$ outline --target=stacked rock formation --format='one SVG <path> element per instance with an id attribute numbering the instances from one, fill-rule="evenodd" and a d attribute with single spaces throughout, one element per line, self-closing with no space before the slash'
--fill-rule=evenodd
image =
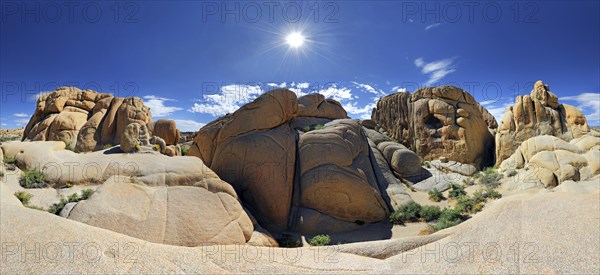
<path id="1" fill-rule="evenodd" d="M 401 92 L 389 95 L 380 99 L 372 113 L 372 120 L 380 126 L 382 130 L 426 160 L 432 160 L 444 156 L 451 160 L 480 167 L 486 166 L 493 163 L 494 132 L 497 127 L 494 117 L 484 108 L 468 93 L 458 87 L 450 86 L 443 86 L 439 87 L 429 87 L 420 89 L 411 94 L 407 92 Z"/>
<path id="2" fill-rule="evenodd" d="M 200 158 L 223 179 L 233 185 L 244 204 L 254 215 L 259 222 L 268 229 L 280 232 L 290 230 L 308 233 L 322 233 L 349 230 L 368 223 L 386 220 L 390 210 L 387 186 L 393 180 L 387 181 L 381 168 L 375 160 L 370 142 L 362 126 L 355 120 L 347 119 L 347 114 L 338 102 L 313 94 L 297 98 L 294 93 L 286 89 L 278 89 L 266 93 L 234 112 L 209 123 L 198 132 L 190 149 L 189 154 Z M 380 157 L 383 166 L 388 169 L 387 175 L 392 177 L 384 157 Z M 400 197 L 402 192 L 394 190 Z"/>
<path id="3" fill-rule="evenodd" d="M 576 181 L 587 180 L 600 173 L 600 137 L 588 134 L 581 137 L 574 139 L 569 142 L 554 136 L 544 135 L 531 138 L 523 142 L 512 155 L 501 163 L 500 168 L 505 170 L 526 168 L 528 174 L 521 180 L 527 180 L 536 179 L 546 187 L 554 187 L 565 181 L 570 180 Z"/>
<path id="4" fill-rule="evenodd" d="M 170 120 L 159 120 L 153 124 L 150 109 L 144 105 L 143 100 L 136 97 L 122 98 L 89 90 L 82 90 L 72 87 L 63 87 L 39 97 L 34 114 L 27 125 L 23 134 L 22 141 L 62 141 L 66 143 L 68 148 L 80 152 L 88 152 L 103 149 L 104 146 L 121 144 L 122 135 L 129 124 L 136 123 L 142 126 L 147 126 L 149 136 L 156 135 L 167 141 L 167 145 L 176 145 L 179 139 L 179 132 L 176 128 L 175 122 Z"/>
<path id="5" fill-rule="evenodd" d="M 555 136 L 567 141 L 586 135 L 590 130 L 585 117 L 580 110 L 570 105 L 558 103 L 558 97 L 550 91 L 550 88 L 541 81 L 537 81 L 533 89 L 529 95 L 518 96 L 514 106 L 508 107 L 501 121 L 495 139 L 496 149 L 496 163 L 499 164 L 513 154 L 522 142 L 533 137 L 543 135 L 548 135 Z"/>

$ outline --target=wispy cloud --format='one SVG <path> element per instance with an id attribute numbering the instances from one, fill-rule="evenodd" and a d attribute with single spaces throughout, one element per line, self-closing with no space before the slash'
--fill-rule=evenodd
<path id="1" fill-rule="evenodd" d="M 15 125 L 20 128 L 20 127 L 24 127 L 29 121 L 29 119 L 23 118 L 19 119 L 16 119 L 14 122 Z"/>
<path id="2" fill-rule="evenodd" d="M 491 115 L 495 118 L 498 123 L 501 121 L 504 114 L 506 112 L 506 108 L 513 105 L 511 102 L 500 103 L 502 104 L 500 105 L 495 104 L 499 102 L 495 101 L 487 100 L 489 101 L 484 101 L 479 103 L 486 108 Z"/>
<path id="3" fill-rule="evenodd" d="M 24 113 L 15 113 L 14 116 L 17 117 L 24 118 L 29 117 L 28 114 Z"/>
<path id="4" fill-rule="evenodd" d="M 584 93 L 577 95 L 573 96 L 561 97 L 560 100 L 563 101 L 572 101 L 578 103 L 578 108 L 582 109 L 588 120 L 588 124 L 596 126 L 600 124 L 600 93 L 592 93 L 586 92 L 588 93 Z"/>
<path id="5" fill-rule="evenodd" d="M 165 106 L 164 103 L 168 101 L 173 102 L 177 100 L 165 98 L 153 95 L 147 95 L 143 97 L 145 100 L 145 105 L 149 107 L 152 113 L 153 117 L 161 117 L 168 116 L 177 111 L 182 110 L 182 108 L 171 106 Z"/>
<path id="6" fill-rule="evenodd" d="M 368 84 L 359 83 L 355 82 L 352 82 L 355 86 L 364 90 L 370 93 L 377 95 L 384 95 L 387 94 L 380 89 L 376 89 L 372 86 Z"/>
<path id="7" fill-rule="evenodd" d="M 441 25 L 441 23 L 435 23 L 430 25 L 429 25 L 425 27 L 425 29 L 426 31 L 433 28 L 437 27 Z"/>
<path id="8" fill-rule="evenodd" d="M 233 84 L 221 87 L 219 93 L 207 95 L 203 95 L 203 97 L 200 101 L 200 103 L 195 103 L 188 111 L 195 113 L 209 114 L 216 117 L 235 112 L 238 109 L 244 104 L 254 99 L 264 92 L 259 85 L 251 85 Z M 273 87 L 276 87 L 269 84 L 266 85 Z"/>
<path id="9" fill-rule="evenodd" d="M 174 121 L 175 121 L 179 130 L 185 132 L 195 132 L 199 130 L 201 128 L 207 124 L 203 123 L 192 120 L 175 119 Z"/>
<path id="10" fill-rule="evenodd" d="M 431 63 L 426 63 L 422 57 L 415 59 L 414 63 L 416 67 L 421 68 L 421 72 L 424 74 L 429 75 L 429 78 L 425 84 L 428 86 L 436 83 L 444 77 L 449 74 L 456 71 L 453 65 L 454 58 L 448 58 L 430 62 Z"/>

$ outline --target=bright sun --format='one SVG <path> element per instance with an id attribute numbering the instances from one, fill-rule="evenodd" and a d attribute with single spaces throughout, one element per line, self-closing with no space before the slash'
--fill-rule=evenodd
<path id="1" fill-rule="evenodd" d="M 286 38 L 286 42 L 290 47 L 294 48 L 298 48 L 304 44 L 305 38 L 301 33 L 298 32 L 295 32 L 288 34 Z"/>

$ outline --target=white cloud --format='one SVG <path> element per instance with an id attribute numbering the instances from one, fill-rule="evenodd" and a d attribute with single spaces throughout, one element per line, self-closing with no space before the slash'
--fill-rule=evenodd
<path id="1" fill-rule="evenodd" d="M 381 90 L 377 90 L 370 85 L 369 84 L 365 84 L 354 82 L 352 82 L 356 87 L 361 88 L 365 90 L 370 93 L 378 95 L 384 95 L 386 94 L 382 91 Z"/>
<path id="2" fill-rule="evenodd" d="M 300 89 L 305 89 L 309 88 L 309 83 L 305 82 L 303 83 L 297 83 L 295 86 Z"/>
<path id="3" fill-rule="evenodd" d="M 178 129 L 183 132 L 196 132 L 201 128 L 207 124 L 199 122 L 192 120 L 181 120 L 175 119 L 174 121 L 176 122 L 177 126 Z"/>
<path id="4" fill-rule="evenodd" d="M 436 23 L 429 25 L 425 27 L 425 30 L 427 30 L 437 27 L 441 25 L 441 23 Z"/>
<path id="5" fill-rule="evenodd" d="M 507 103 L 509 102 L 505 103 L 501 106 L 492 105 L 486 106 L 484 106 L 492 116 L 494 116 L 497 122 L 500 123 L 505 112 L 506 112 L 506 108 L 513 105 L 512 103 Z M 485 105 L 486 104 L 481 103 L 481 105 Z"/>
<path id="6" fill-rule="evenodd" d="M 356 117 L 362 119 L 370 119 L 371 117 L 372 109 L 376 107 L 376 103 L 370 103 L 362 107 L 358 107 L 356 102 L 352 102 L 351 104 L 350 102 L 348 103 L 343 104 L 343 108 L 353 117 Z"/>
<path id="7" fill-rule="evenodd" d="M 189 110 L 190 112 L 197 113 L 211 114 L 216 117 L 235 112 L 238 109 L 244 104 L 254 99 L 264 92 L 259 85 L 246 85 L 234 84 L 221 87 L 220 92 L 216 94 L 206 95 L 203 96 L 202 103 L 195 103 Z"/>
<path id="8" fill-rule="evenodd" d="M 345 87 L 338 88 L 337 85 L 333 84 L 333 85 L 325 89 L 321 89 L 318 93 L 322 94 L 327 98 L 331 98 L 338 101 L 353 100 L 351 99 L 355 98 L 352 94 L 351 90 Z"/>
<path id="9" fill-rule="evenodd" d="M 28 114 L 24 113 L 15 113 L 14 116 L 17 117 L 26 118 L 24 117 L 29 117 Z"/>
<path id="10" fill-rule="evenodd" d="M 145 98 L 144 104 L 149 107 L 153 117 L 161 117 L 168 116 L 177 111 L 183 110 L 182 108 L 170 106 L 165 106 L 165 102 L 170 101 L 175 101 L 177 100 L 157 96 L 153 95 L 147 95 L 143 97 Z"/>
<path id="11" fill-rule="evenodd" d="M 421 69 L 422 74 L 429 74 L 429 78 L 425 85 L 431 85 L 437 82 L 447 75 L 455 71 L 453 64 L 454 59 L 450 58 L 439 60 L 427 63 L 421 58 L 417 58 L 414 62 L 417 67 Z"/>
<path id="12" fill-rule="evenodd" d="M 584 112 L 588 121 L 588 124 L 596 126 L 596 125 L 600 125 L 600 93 L 589 93 L 589 92 L 573 96 L 561 97 L 560 100 L 563 101 L 573 101 L 577 103 L 579 108 Z"/>

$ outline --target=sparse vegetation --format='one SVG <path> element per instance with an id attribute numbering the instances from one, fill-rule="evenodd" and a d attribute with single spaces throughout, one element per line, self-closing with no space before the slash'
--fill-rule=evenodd
<path id="1" fill-rule="evenodd" d="M 14 157 L 6 156 L 5 155 L 3 160 L 5 164 L 16 164 L 16 158 Z"/>
<path id="2" fill-rule="evenodd" d="M 415 202 L 409 202 L 398 207 L 398 209 L 391 213 L 389 218 L 391 223 L 403 225 L 406 222 L 417 222 L 420 216 L 419 212 L 421 211 L 421 205 Z"/>
<path id="3" fill-rule="evenodd" d="M 22 174 L 19 181 L 20 185 L 25 188 L 43 188 L 47 186 L 46 182 L 45 181 L 45 176 L 41 171 L 37 170 L 27 170 L 22 173 Z"/>
<path id="4" fill-rule="evenodd" d="M 316 125 L 314 129 L 316 130 L 320 130 L 326 127 L 322 124 L 317 124 L 319 125 Z"/>
<path id="5" fill-rule="evenodd" d="M 66 205 L 69 202 L 62 196 L 61 195 L 60 200 L 58 203 L 53 203 L 48 210 L 48 212 L 53 213 L 51 214 L 59 215 L 62 210 Z"/>
<path id="6" fill-rule="evenodd" d="M 463 216 L 459 210 L 451 208 L 444 208 L 441 213 L 440 216 L 435 225 L 433 225 L 433 229 L 437 231 L 457 225 L 463 222 L 466 218 L 467 217 Z"/>
<path id="7" fill-rule="evenodd" d="M 516 175 L 517 173 L 516 169 L 510 169 L 509 171 L 508 169 L 507 175 L 508 177 L 512 177 Z"/>
<path id="8" fill-rule="evenodd" d="M 467 178 L 463 179 L 463 184 L 467 186 L 471 186 L 475 185 L 476 182 L 474 178 L 468 177 L 470 178 Z"/>
<path id="9" fill-rule="evenodd" d="M 160 145 L 158 144 L 154 144 L 152 147 L 154 151 L 160 151 Z"/>
<path id="10" fill-rule="evenodd" d="M 311 130 L 310 127 L 311 126 L 305 126 L 305 128 L 304 126 L 302 130 L 305 132 L 309 132 Z"/>
<path id="11" fill-rule="evenodd" d="M 483 185 L 489 188 L 494 188 L 498 187 L 500 183 L 499 180 L 503 178 L 502 174 L 497 172 L 497 169 L 496 169 L 492 167 L 487 167 L 489 168 L 486 168 L 480 173 L 479 182 Z"/>
<path id="12" fill-rule="evenodd" d="M 293 238 L 292 236 L 283 234 L 285 235 L 282 238 L 278 239 L 277 240 L 280 246 L 280 247 L 293 248 L 300 247 L 303 245 L 302 244 L 301 240 L 297 238 Z"/>
<path id="13" fill-rule="evenodd" d="M 437 189 L 435 188 L 428 192 L 429 198 L 429 200 L 436 202 L 439 202 L 445 199 L 446 199 L 443 195 L 443 193 Z"/>
<path id="14" fill-rule="evenodd" d="M 105 144 L 103 147 L 103 149 L 108 149 L 114 146 L 111 144 Z"/>
<path id="15" fill-rule="evenodd" d="M 65 146 L 66 144 L 65 149 L 68 150 L 73 151 L 75 150 L 73 144 L 74 143 L 70 140 L 66 141 L 65 142 Z"/>
<path id="16" fill-rule="evenodd" d="M 28 205 L 30 201 L 33 196 L 33 195 L 27 192 L 22 191 L 19 191 L 14 193 L 14 195 L 20 200 L 23 205 Z"/>
<path id="17" fill-rule="evenodd" d="M 331 240 L 330 236 L 328 235 L 316 235 L 310 240 L 309 244 L 312 246 L 325 246 L 330 244 Z"/>
<path id="18" fill-rule="evenodd" d="M 450 186 L 450 190 L 448 194 L 448 197 L 454 199 L 456 199 L 462 196 L 466 195 L 466 191 L 465 191 L 463 186 L 456 184 L 451 184 Z"/>
<path id="19" fill-rule="evenodd" d="M 44 210 L 43 207 L 38 206 L 34 205 L 25 205 L 26 207 L 32 209 L 39 210 L 43 211 Z"/>
<path id="20" fill-rule="evenodd" d="M 427 168 L 431 168 L 431 163 L 429 161 L 423 160 L 421 162 L 421 166 Z"/>
<path id="21" fill-rule="evenodd" d="M 467 196 L 466 195 L 458 198 L 457 202 L 455 206 L 455 209 L 462 213 L 467 214 L 474 214 L 480 211 L 484 207 L 485 203 L 485 199 L 484 198 L 483 202 L 478 202 L 476 198 Z"/>
<path id="22" fill-rule="evenodd" d="M 90 189 L 85 189 L 81 191 L 81 200 L 85 200 L 89 198 L 94 192 L 94 190 Z"/>
<path id="23" fill-rule="evenodd" d="M 430 222 L 436 220 L 440 217 L 442 211 L 441 211 L 440 207 L 436 206 L 435 206 L 425 205 L 427 206 L 422 206 L 420 211 L 419 214 L 421 219 L 427 222 Z"/>
<path id="24" fill-rule="evenodd" d="M 0 178 L 2 178 L 4 176 L 4 172 L 2 171 L 0 171 Z"/>
<path id="25" fill-rule="evenodd" d="M 189 148 L 191 147 L 187 146 L 182 146 L 181 148 L 181 152 L 182 156 L 187 156 L 189 153 Z"/>

